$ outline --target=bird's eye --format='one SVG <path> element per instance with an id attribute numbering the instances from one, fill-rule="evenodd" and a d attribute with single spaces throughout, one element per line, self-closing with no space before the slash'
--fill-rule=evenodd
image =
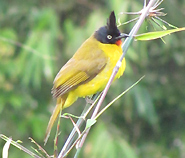
<path id="1" fill-rule="evenodd" d="M 107 39 L 110 39 L 108 40 L 112 39 L 112 36 L 111 35 L 107 35 Z"/>

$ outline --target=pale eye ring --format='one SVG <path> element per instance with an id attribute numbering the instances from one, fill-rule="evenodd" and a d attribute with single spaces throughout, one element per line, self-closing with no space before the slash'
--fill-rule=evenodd
<path id="1" fill-rule="evenodd" d="M 108 40 L 112 39 L 112 36 L 111 35 L 107 35 L 107 39 L 110 39 Z"/>

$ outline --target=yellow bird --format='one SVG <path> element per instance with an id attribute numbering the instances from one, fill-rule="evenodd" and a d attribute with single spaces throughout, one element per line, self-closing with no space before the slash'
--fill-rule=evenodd
<path id="1" fill-rule="evenodd" d="M 116 20 L 114 12 L 111 12 L 109 19 L 107 21 L 107 25 L 100 28 L 84 42 L 81 46 L 73 56 L 61 69 L 56 76 L 53 83 L 54 84 L 52 90 L 53 97 L 57 99 L 56 107 L 55 108 L 48 124 L 44 141 L 46 143 L 50 133 L 52 127 L 61 110 L 70 106 L 79 98 L 77 97 L 83 97 L 91 95 L 101 91 L 105 88 L 106 85 L 117 62 L 122 54 L 122 50 L 121 46 L 122 42 L 121 39 L 129 36 L 125 34 L 121 34 L 116 25 Z M 125 69 L 126 64 L 123 58 L 122 64 L 115 78 L 116 79 L 120 77 L 123 73 Z"/>

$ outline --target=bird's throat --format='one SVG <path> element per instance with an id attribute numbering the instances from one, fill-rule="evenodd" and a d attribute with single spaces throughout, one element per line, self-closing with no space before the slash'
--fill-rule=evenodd
<path id="1" fill-rule="evenodd" d="M 121 38 L 120 40 L 116 41 L 116 45 L 121 46 L 122 42 Z"/>

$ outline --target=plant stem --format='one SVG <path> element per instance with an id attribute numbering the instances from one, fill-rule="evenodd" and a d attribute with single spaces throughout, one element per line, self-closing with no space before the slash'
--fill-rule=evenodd
<path id="1" fill-rule="evenodd" d="M 73 142 L 76 135 L 76 128 L 74 127 L 65 143 L 58 157 L 61 158 L 64 156 L 65 156 L 66 150 L 67 152 Z M 84 121 L 84 116 L 89 109 L 91 104 L 87 103 L 82 113 L 81 114 L 82 117 L 79 118 L 76 124 L 79 129 Z M 96 97 L 97 99 L 100 93 L 98 93 L 92 96 L 94 97 L 90 98 L 94 101 L 96 100 Z"/>

